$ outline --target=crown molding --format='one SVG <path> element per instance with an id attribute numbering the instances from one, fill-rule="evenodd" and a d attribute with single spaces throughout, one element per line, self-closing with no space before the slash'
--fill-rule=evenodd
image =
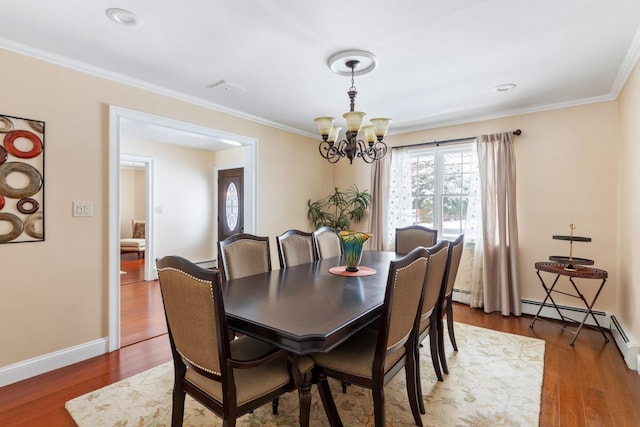
<path id="1" fill-rule="evenodd" d="M 59 55 L 8 40 L 0 37 L 0 48 L 70 69 L 140 89 L 152 92 L 209 109 L 227 114 L 243 119 L 292 133 L 315 138 L 315 135 L 252 115 L 214 103 L 205 101 L 199 98 L 179 92 L 138 79 L 97 67 Z"/>

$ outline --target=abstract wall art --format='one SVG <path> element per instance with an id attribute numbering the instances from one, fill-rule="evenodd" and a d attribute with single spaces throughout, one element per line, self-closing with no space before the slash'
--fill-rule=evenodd
<path id="1" fill-rule="evenodd" d="M 45 123 L 41 121 L 22 118 L 5 115 L 0 115 L 0 243 L 10 243 L 44 241 L 44 155 Z"/>

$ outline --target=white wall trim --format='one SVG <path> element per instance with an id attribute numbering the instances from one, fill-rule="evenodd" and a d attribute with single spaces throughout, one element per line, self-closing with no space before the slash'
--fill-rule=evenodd
<path id="1" fill-rule="evenodd" d="M 145 164 L 145 228 L 150 231 L 145 233 L 145 248 L 144 271 L 144 279 L 148 281 L 157 279 L 157 272 L 153 260 L 155 260 L 154 226 L 155 222 L 154 209 L 154 196 L 154 179 L 153 158 L 145 156 L 141 156 L 121 153 L 120 160 L 141 163 Z"/>
<path id="2" fill-rule="evenodd" d="M 611 316 L 610 330 L 615 342 L 623 356 L 626 364 L 630 369 L 635 370 L 640 374 L 640 344 L 629 339 L 624 327 L 614 315 Z"/>
<path id="3" fill-rule="evenodd" d="M 121 339 L 120 334 L 120 252 L 119 248 L 120 230 L 120 136 L 120 119 L 129 119 L 157 125 L 163 127 L 171 128 L 239 142 L 244 147 L 245 187 L 245 195 L 252 202 L 244 207 L 250 211 L 248 221 L 245 226 L 251 225 L 255 230 L 257 205 L 255 201 L 257 200 L 257 140 L 254 138 L 163 117 L 139 111 L 132 110 L 117 106 L 109 105 L 109 172 L 108 241 L 109 256 L 108 275 L 108 300 L 109 319 L 108 323 L 109 343 L 109 351 L 114 351 L 120 348 Z M 153 230 L 153 206 L 149 202 L 146 206 L 150 230 Z M 153 248 L 152 241 L 147 240 L 148 245 L 146 255 L 153 262 Z M 145 262 L 145 278 L 147 273 L 147 263 L 152 270 L 155 277 L 155 269 L 152 263 Z M 152 169 L 148 178 L 152 179 L 153 175 Z M 153 192 L 153 183 L 149 186 Z"/>
<path id="4" fill-rule="evenodd" d="M 585 308 L 561 305 L 558 305 L 558 308 L 564 317 L 580 322 L 588 312 Z M 522 313 L 535 316 L 542 304 L 540 301 L 526 300 L 521 300 L 522 308 Z M 557 320 L 562 320 L 560 316 L 552 304 L 547 303 L 542 306 L 542 310 L 540 312 L 540 317 Z M 601 327 L 607 329 L 611 318 L 609 316 L 606 312 L 596 310 L 592 310 Z M 585 322 L 585 325 L 597 326 L 596 324 L 591 316 L 588 316 Z"/>
<path id="5" fill-rule="evenodd" d="M 0 387 L 2 387 L 48 372 L 107 353 L 108 347 L 108 341 L 106 337 L 95 340 L 30 359 L 24 360 L 17 363 L 0 368 Z"/>
<path id="6" fill-rule="evenodd" d="M 623 356 L 625 363 L 629 369 L 636 370 L 640 375 L 640 344 L 629 339 L 624 327 L 618 320 L 614 314 L 609 314 L 603 311 L 593 310 L 593 313 L 601 326 L 611 332 L 613 340 Z M 567 318 L 581 321 L 587 313 L 586 308 L 558 305 L 560 312 Z M 535 316 L 542 304 L 540 301 L 526 300 L 521 300 L 523 314 Z M 543 305 L 540 314 L 541 320 L 547 319 L 562 320 L 560 316 L 552 304 L 548 303 Z M 452 298 L 455 301 L 468 305 L 470 291 L 455 289 Z M 588 316 L 585 325 L 597 326 L 590 315 Z"/>

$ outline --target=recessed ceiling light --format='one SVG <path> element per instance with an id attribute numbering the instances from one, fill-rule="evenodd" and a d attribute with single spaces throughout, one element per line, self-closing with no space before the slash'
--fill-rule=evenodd
<path id="1" fill-rule="evenodd" d="M 508 84 L 503 84 L 496 86 L 495 86 L 493 90 L 497 92 L 505 92 L 510 91 L 516 88 L 517 86 L 516 84 L 510 83 Z"/>
<path id="2" fill-rule="evenodd" d="M 140 24 L 138 17 L 133 13 L 127 10 L 118 8 L 109 8 L 105 12 L 109 19 L 119 24 L 129 26 L 135 26 Z"/>

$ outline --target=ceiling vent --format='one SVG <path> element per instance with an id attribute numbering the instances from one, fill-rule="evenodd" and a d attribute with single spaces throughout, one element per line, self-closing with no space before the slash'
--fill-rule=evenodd
<path id="1" fill-rule="evenodd" d="M 206 86 L 208 88 L 220 93 L 234 94 L 238 94 L 246 92 L 246 89 L 234 83 L 229 82 L 223 79 L 216 82 L 210 84 Z"/>

